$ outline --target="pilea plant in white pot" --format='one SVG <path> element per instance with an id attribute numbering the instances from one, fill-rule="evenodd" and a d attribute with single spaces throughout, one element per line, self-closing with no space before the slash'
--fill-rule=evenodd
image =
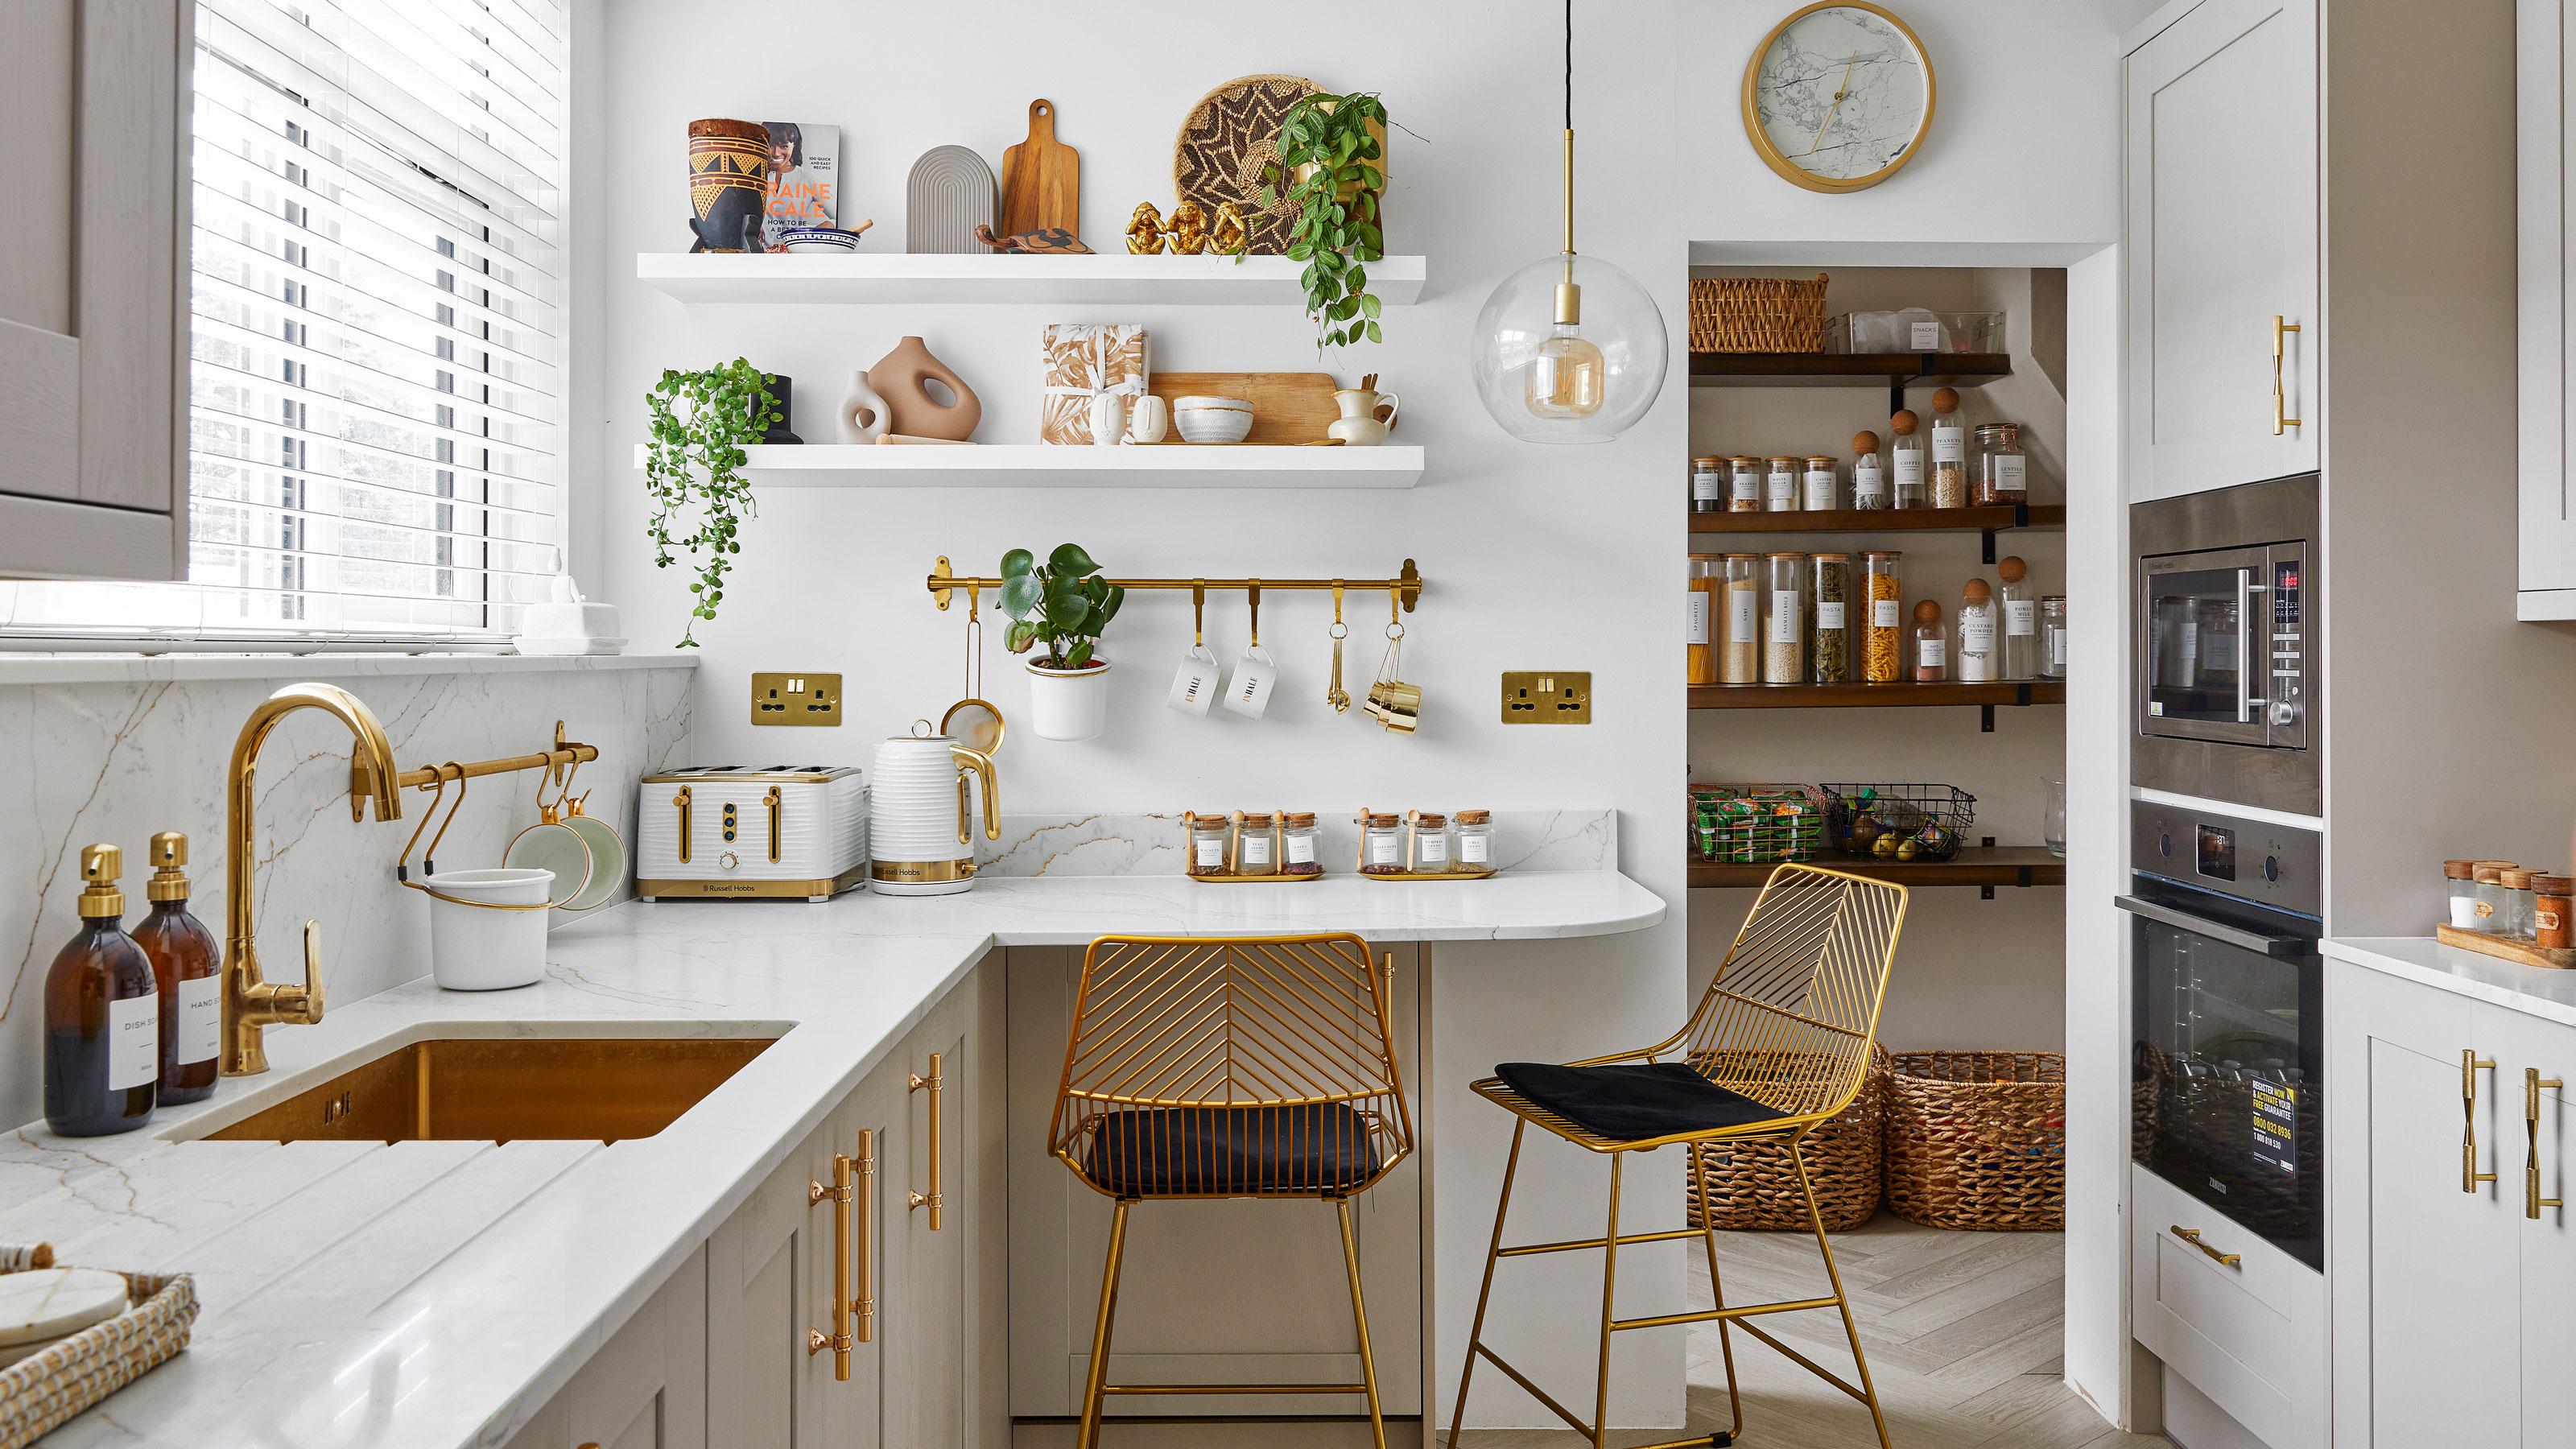
<path id="1" fill-rule="evenodd" d="M 1031 682 L 1032 728 L 1039 737 L 1065 741 L 1087 740 L 1100 734 L 1105 726 L 1107 660 L 1097 655 L 1097 640 L 1123 604 L 1124 590 L 1101 579 L 1098 566 L 1080 546 L 1067 543 L 1056 548 L 1042 565 L 1028 549 L 1013 549 L 1001 560 L 1001 608 L 1011 620 L 1005 642 L 1012 653 L 1026 653 L 1043 641 L 1047 652 L 1025 664 Z"/>

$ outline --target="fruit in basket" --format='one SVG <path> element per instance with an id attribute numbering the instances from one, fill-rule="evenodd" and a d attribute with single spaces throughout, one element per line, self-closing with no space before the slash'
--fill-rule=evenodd
<path id="1" fill-rule="evenodd" d="M 1905 837 L 1897 841 L 1894 857 L 1901 861 L 1913 861 L 1925 851 L 1919 839 L 1913 837 Z"/>
<path id="2" fill-rule="evenodd" d="M 1876 837 L 1870 853 L 1878 858 L 1891 859 L 1896 858 L 1899 848 L 1912 843 L 1907 838 L 1894 834 L 1882 833 Z"/>
<path id="3" fill-rule="evenodd" d="M 1878 822 L 1869 816 L 1861 815 L 1852 819 L 1845 848 L 1851 853 L 1863 855 L 1871 854 L 1875 844 L 1882 834 Z"/>

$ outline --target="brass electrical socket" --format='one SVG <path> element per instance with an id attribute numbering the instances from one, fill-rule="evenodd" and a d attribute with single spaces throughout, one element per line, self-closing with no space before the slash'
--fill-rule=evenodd
<path id="1" fill-rule="evenodd" d="M 1589 724 L 1592 720 L 1592 677 L 1589 671 L 1504 671 L 1501 676 L 1501 721 L 1506 724 Z"/>
<path id="2" fill-rule="evenodd" d="M 842 721 L 842 675 L 834 673 L 755 672 L 752 678 L 751 724 L 765 726 L 838 726 Z"/>

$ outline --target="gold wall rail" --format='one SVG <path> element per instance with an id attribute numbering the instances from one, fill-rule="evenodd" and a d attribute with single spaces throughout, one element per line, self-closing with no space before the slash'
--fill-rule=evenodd
<path id="1" fill-rule="evenodd" d="M 1110 578 L 1105 583 L 1128 590 L 1275 591 L 1321 591 L 1340 590 L 1358 593 L 1389 591 L 1399 595 L 1404 611 L 1414 612 L 1424 583 L 1413 559 L 1404 559 L 1398 578 Z M 955 589 L 969 587 L 998 591 L 1005 581 L 996 577 L 956 576 L 947 556 L 939 556 L 925 583 L 939 610 L 948 609 Z"/>
<path id="2" fill-rule="evenodd" d="M 402 771 L 396 778 L 397 787 L 429 788 L 442 779 L 468 778 L 538 769 L 547 770 L 550 783 L 564 784 L 563 769 L 599 758 L 596 746 L 566 740 L 564 721 L 556 721 L 553 749 L 526 755 Z"/>

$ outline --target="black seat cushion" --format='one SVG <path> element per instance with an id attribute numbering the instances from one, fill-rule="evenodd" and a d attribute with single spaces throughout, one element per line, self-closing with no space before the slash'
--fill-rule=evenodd
<path id="1" fill-rule="evenodd" d="M 1377 1175 L 1381 1161 L 1366 1119 L 1344 1103 L 1277 1106 L 1203 1107 L 1114 1111 L 1101 1117 L 1085 1155 L 1086 1172 L 1094 1183 L 1120 1198 L 1184 1194 L 1325 1193 L 1353 1188 Z"/>
<path id="2" fill-rule="evenodd" d="M 1677 1062 L 1580 1067 L 1516 1062 L 1499 1064 L 1497 1074 L 1519 1097 L 1609 1140 L 1633 1141 L 1776 1120 L 1789 1115 L 1708 1080 L 1685 1064 Z"/>

